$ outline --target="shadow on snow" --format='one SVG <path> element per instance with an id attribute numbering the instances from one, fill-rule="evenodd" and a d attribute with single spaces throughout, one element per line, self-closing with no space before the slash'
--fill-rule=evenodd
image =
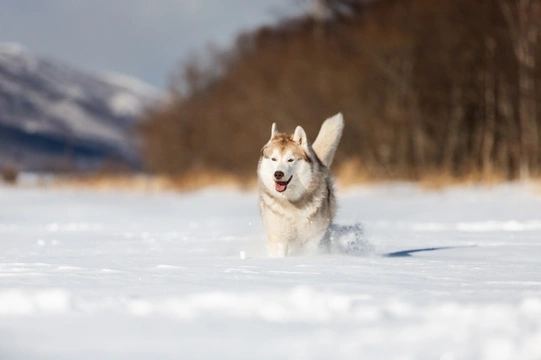
<path id="1" fill-rule="evenodd" d="M 382 255 L 384 257 L 411 257 L 413 253 L 434 251 L 452 249 L 469 248 L 476 247 L 476 245 L 471 245 L 469 246 L 455 246 L 437 247 L 423 248 L 413 249 L 387 253 Z"/>

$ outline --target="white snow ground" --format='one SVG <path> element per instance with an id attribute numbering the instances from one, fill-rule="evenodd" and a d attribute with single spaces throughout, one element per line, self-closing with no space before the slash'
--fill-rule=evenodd
<path id="1" fill-rule="evenodd" d="M 429 192 L 409 185 L 386 185 L 339 192 L 339 224 L 363 223 L 365 228 L 364 255 L 331 254 L 271 260 L 265 256 L 264 237 L 254 193 L 214 190 L 187 194 L 36 189 L 0 187 L 0 359 L 416 359 L 541 359 L 541 189 L 526 185 L 509 185 L 486 188 L 473 187 Z M 407 253 L 401 251 L 440 247 L 451 248 Z M 396 252 L 394 257 L 381 255 Z"/>

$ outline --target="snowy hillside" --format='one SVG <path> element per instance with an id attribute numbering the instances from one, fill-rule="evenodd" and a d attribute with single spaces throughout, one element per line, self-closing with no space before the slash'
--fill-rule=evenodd
<path id="1" fill-rule="evenodd" d="M 265 255 L 263 229 L 259 219 L 256 194 L 211 190 L 190 194 L 121 192 L 101 193 L 78 191 L 0 188 L 0 355 L 2 359 L 349 359 L 533 360 L 541 357 L 541 189 L 524 185 L 508 185 L 491 188 L 470 188 L 428 192 L 405 185 L 362 188 L 338 193 L 339 211 L 337 222 L 347 226 L 362 221 L 367 234 L 360 240 L 366 251 L 359 256 L 338 253 L 270 260 Z"/>
<path id="2" fill-rule="evenodd" d="M 135 122 L 143 106 L 153 99 L 156 95 L 152 88 L 122 75 L 93 76 L 73 69 L 61 63 L 38 57 L 17 44 L 0 44 L 0 166 L 17 164 L 23 170 L 52 170 L 68 166 L 77 169 L 90 169 L 101 165 L 104 160 L 113 160 L 132 167 L 138 167 L 140 162 L 133 133 Z"/>

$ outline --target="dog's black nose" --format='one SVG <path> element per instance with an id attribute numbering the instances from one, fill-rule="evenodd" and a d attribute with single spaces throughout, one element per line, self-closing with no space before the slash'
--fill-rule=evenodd
<path id="1" fill-rule="evenodd" d="M 284 177 L 284 173 L 281 171 L 275 171 L 274 175 L 275 179 L 279 180 L 283 178 Z"/>

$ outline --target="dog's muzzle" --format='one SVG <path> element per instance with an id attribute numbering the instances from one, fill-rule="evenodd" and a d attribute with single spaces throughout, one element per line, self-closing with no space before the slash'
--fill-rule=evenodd
<path id="1" fill-rule="evenodd" d="M 293 176 L 291 175 L 289 179 L 286 181 L 280 181 L 276 180 L 277 178 L 279 179 L 283 178 L 283 172 L 279 172 L 281 175 L 280 177 L 276 176 L 277 171 L 276 173 L 275 171 L 275 187 L 276 191 L 280 192 L 280 193 L 285 191 Z"/>

